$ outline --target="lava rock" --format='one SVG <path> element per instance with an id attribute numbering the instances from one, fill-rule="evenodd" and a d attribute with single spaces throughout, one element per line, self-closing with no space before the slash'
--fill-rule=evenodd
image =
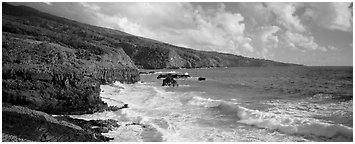
<path id="1" fill-rule="evenodd" d="M 157 79 L 165 78 L 169 75 L 172 76 L 172 77 L 177 79 L 182 78 L 186 78 L 190 77 L 190 75 L 182 74 L 172 74 L 168 73 L 170 74 L 162 74 L 158 75 Z"/>
<path id="2" fill-rule="evenodd" d="M 83 142 L 88 141 L 97 142 L 104 141 L 108 141 L 112 139 L 101 135 L 101 133 L 97 132 L 91 130 L 86 127 L 82 127 L 67 121 L 59 120 L 43 112 L 32 110 L 28 108 L 19 106 L 12 106 L 8 105 L 2 107 L 2 125 L 3 123 L 2 132 L 5 134 L 19 138 L 21 140 L 41 142 Z M 16 141 L 19 139 L 14 139 L 6 139 L 9 141 Z M 112 121 L 107 123 L 113 123 Z"/>
<path id="3" fill-rule="evenodd" d="M 199 77 L 198 80 L 201 81 L 202 81 L 207 79 L 203 77 Z"/>
<path id="4" fill-rule="evenodd" d="M 166 78 L 163 80 L 163 82 L 162 86 L 174 86 L 172 87 L 178 86 L 177 82 L 176 82 L 171 74 L 167 74 Z"/>

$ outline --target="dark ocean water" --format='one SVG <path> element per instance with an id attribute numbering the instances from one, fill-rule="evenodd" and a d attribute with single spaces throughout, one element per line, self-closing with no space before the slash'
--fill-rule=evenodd
<path id="1" fill-rule="evenodd" d="M 126 102 L 130 108 L 115 112 L 96 113 L 92 115 L 73 116 L 78 118 L 91 119 L 105 119 L 109 118 L 118 120 L 123 123 L 134 121 L 146 124 L 149 128 L 144 129 L 137 127 L 122 127 L 106 134 L 116 139 L 113 141 L 270 141 L 353 141 L 353 85 L 353 74 L 352 67 L 240 67 L 236 68 L 194 69 L 162 70 L 154 70 L 156 74 L 141 75 L 141 82 L 134 84 L 127 84 L 115 83 L 114 85 L 101 87 L 104 91 L 101 95 L 109 105 L 121 105 Z M 177 80 L 179 87 L 161 87 L 162 80 L 156 78 L 160 73 L 190 73 L 191 78 Z M 205 77 L 206 81 L 198 81 L 197 77 Z"/>

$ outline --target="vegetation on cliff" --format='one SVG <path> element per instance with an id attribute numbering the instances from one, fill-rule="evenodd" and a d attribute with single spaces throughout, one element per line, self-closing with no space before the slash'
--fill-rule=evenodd
<path id="1" fill-rule="evenodd" d="M 3 61 L 2 65 L 3 81 L 3 102 L 7 102 L 54 114 L 69 114 L 92 113 L 108 106 L 99 98 L 100 84 L 118 81 L 129 83 L 135 82 L 139 80 L 139 76 L 136 67 L 131 60 L 120 47 L 111 45 L 106 45 L 98 41 L 92 36 L 80 33 L 81 29 L 88 30 L 84 25 L 79 25 L 68 20 L 56 17 L 22 6 L 16 7 L 3 3 L 3 24 L 2 43 Z"/>
<path id="2" fill-rule="evenodd" d="M 79 126 L 70 121 L 69 119 L 57 120 L 49 114 L 63 115 L 70 114 L 83 114 L 106 110 L 118 110 L 118 107 L 109 107 L 100 99 L 100 84 L 105 84 L 117 81 L 128 83 L 133 83 L 139 81 L 139 76 L 137 68 L 121 47 L 110 44 L 105 44 L 108 40 L 104 42 L 99 40 L 104 38 L 95 38 L 90 34 L 80 33 L 84 30 L 90 33 L 89 28 L 85 25 L 37 11 L 31 8 L 20 6 L 13 6 L 3 2 L 3 6 L 2 59 L 2 107 L 3 141 L 108 141 L 111 139 L 101 135 L 107 125 L 99 125 L 104 128 L 101 130 L 92 129 L 85 125 L 92 123 L 96 125 L 97 121 L 91 122 L 81 121 Z"/>

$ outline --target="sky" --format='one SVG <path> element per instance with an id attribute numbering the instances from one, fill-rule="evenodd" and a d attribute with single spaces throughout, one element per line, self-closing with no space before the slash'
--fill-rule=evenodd
<path id="1" fill-rule="evenodd" d="M 255 58 L 259 58 L 292 63 L 302 64 L 312 66 L 353 66 L 353 22 L 352 9 L 349 2 L 324 3 L 318 2 L 314 3 L 286 2 L 288 3 L 262 2 L 258 3 L 236 2 L 221 3 L 217 2 L 199 3 L 177 2 L 161 3 L 163 2 L 148 3 L 144 2 L 128 3 L 115 3 L 111 2 L 95 3 L 90 2 L 62 3 L 47 2 L 45 3 L 11 3 L 17 5 L 26 5 L 48 13 L 89 24 L 123 31 L 131 34 L 145 37 L 180 46 L 198 50 L 213 51 L 228 53 Z"/>

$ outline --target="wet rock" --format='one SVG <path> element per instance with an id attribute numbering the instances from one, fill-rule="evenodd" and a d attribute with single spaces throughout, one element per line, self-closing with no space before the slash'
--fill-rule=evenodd
<path id="1" fill-rule="evenodd" d="M 162 87 L 163 86 L 174 86 L 172 87 L 178 86 L 177 82 L 176 82 L 171 74 L 168 74 L 164 80 L 163 81 Z"/>
<path id="2" fill-rule="evenodd" d="M 177 79 L 182 78 L 187 78 L 191 76 L 187 74 L 172 74 L 168 73 L 170 74 L 162 74 L 158 75 L 157 79 L 165 78 L 169 75 L 173 76 L 172 77 Z"/>
<path id="3" fill-rule="evenodd" d="M 71 118 L 68 116 L 59 116 L 55 119 L 67 121 L 74 124 L 79 126 L 89 133 L 93 133 L 99 137 L 105 139 L 104 136 L 101 135 L 101 133 L 107 133 L 107 132 L 119 127 L 120 127 L 116 120 L 109 119 L 107 120 L 92 120 L 86 121 L 88 120 L 77 119 Z M 111 140 L 111 138 L 108 139 Z"/>
<path id="4" fill-rule="evenodd" d="M 109 106 L 105 108 L 103 108 L 96 112 L 110 111 L 117 111 L 124 108 L 128 108 L 128 104 L 125 104 L 121 107 L 113 106 Z"/>
<path id="5" fill-rule="evenodd" d="M 2 125 L 3 123 L 2 132 L 8 135 L 15 136 L 15 139 L 10 138 L 9 141 L 17 141 L 19 138 L 25 140 L 43 142 L 64 142 L 75 141 L 79 142 L 89 141 L 95 142 L 96 141 L 109 141 L 110 138 L 102 136 L 100 133 L 94 132 L 87 129 L 71 123 L 67 121 L 58 120 L 47 114 L 43 112 L 32 110 L 31 109 L 19 106 L 14 106 L 6 105 L 2 110 Z"/>
<path id="6" fill-rule="evenodd" d="M 198 80 L 201 81 L 202 81 L 207 79 L 203 77 L 199 77 Z"/>

